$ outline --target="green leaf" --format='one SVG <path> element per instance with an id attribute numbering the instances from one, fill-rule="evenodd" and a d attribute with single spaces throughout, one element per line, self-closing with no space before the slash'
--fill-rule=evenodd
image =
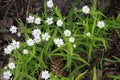
<path id="1" fill-rule="evenodd" d="M 72 79 L 74 77 L 75 73 L 76 73 L 81 69 L 87 65 L 81 65 L 79 66 L 78 66 L 72 71 L 68 77 L 70 78 L 68 79 Z"/>
<path id="2" fill-rule="evenodd" d="M 80 57 L 73 57 L 73 59 L 78 60 L 84 63 L 89 66 L 89 63 Z"/>
<path id="3" fill-rule="evenodd" d="M 120 75 L 116 75 L 112 76 L 109 75 L 108 77 L 113 78 L 113 80 L 120 80 Z"/>
<path id="4" fill-rule="evenodd" d="M 67 16 L 67 23 L 70 25 L 72 23 L 74 11 L 75 6 L 81 1 L 79 0 L 76 1 L 78 2 L 74 3 Z"/>
<path id="5" fill-rule="evenodd" d="M 120 13 L 119 13 L 116 20 L 119 21 L 120 21 Z"/>
<path id="6" fill-rule="evenodd" d="M 62 15 L 60 11 L 59 11 L 57 7 L 52 9 L 54 10 L 54 11 L 59 18 L 60 19 L 62 19 Z"/>
<path id="7" fill-rule="evenodd" d="M 20 72 L 21 76 L 20 75 L 19 80 L 22 80 L 25 78 L 25 77 L 30 80 L 35 80 L 37 79 L 28 74 L 24 72 Z M 23 78 L 23 79 L 22 79 L 22 78 Z"/>
<path id="8" fill-rule="evenodd" d="M 81 73 L 77 76 L 75 80 L 81 80 L 84 75 L 89 71 L 87 69 L 85 72 Z"/>
<path id="9" fill-rule="evenodd" d="M 96 67 L 93 67 L 93 80 L 97 80 L 97 78 Z"/>
<path id="10" fill-rule="evenodd" d="M 115 56 L 111 56 L 115 59 L 119 62 L 120 62 L 120 58 L 119 58 Z"/>
<path id="11" fill-rule="evenodd" d="M 111 62 L 116 62 L 116 61 L 106 58 L 102 58 L 106 61 Z"/>

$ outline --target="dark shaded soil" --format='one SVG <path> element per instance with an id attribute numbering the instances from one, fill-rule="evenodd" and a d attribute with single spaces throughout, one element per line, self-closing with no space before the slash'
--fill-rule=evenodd
<path id="1" fill-rule="evenodd" d="M 3 55 L 3 51 L 4 47 L 6 47 L 8 43 L 12 38 L 18 39 L 20 39 L 15 36 L 17 35 L 11 35 L 9 31 L 9 27 L 13 25 L 17 25 L 17 22 L 15 21 L 16 17 L 17 19 L 19 18 L 25 23 L 26 16 L 28 16 L 30 12 L 31 13 L 38 13 L 40 16 L 43 10 L 43 0 L 0 0 L 0 68 L 1 68 L 7 63 L 8 59 L 9 56 L 5 56 Z M 104 12 L 105 15 L 109 17 L 117 17 L 118 13 L 120 13 L 120 0 L 98 0 L 98 9 Z M 104 61 L 103 63 L 103 67 L 98 69 L 97 71 L 98 73 L 98 80 L 112 80 L 108 78 L 107 79 L 107 75 L 109 75 L 120 74 L 120 68 L 119 70 L 120 65 L 119 64 L 107 61 Z M 115 31 L 110 31 L 110 33 L 108 37 L 112 40 L 108 42 L 110 47 L 105 53 L 104 56 L 104 58 L 113 59 L 112 56 L 115 56 L 120 57 L 120 38 L 118 38 L 118 36 Z M 54 0 L 54 2 L 59 8 L 63 15 L 66 15 L 69 11 L 71 7 L 77 0 Z M 83 5 L 87 4 L 88 5 L 92 5 L 93 0 L 81 0 L 78 6 L 80 9 Z M 91 69 L 89 70 L 89 74 L 87 74 L 83 80 L 92 80 L 92 76 L 91 73 L 93 73 Z M 99 56 L 95 56 L 94 60 L 96 61 Z M 100 64 L 94 63 L 92 64 L 94 65 L 98 65 Z M 20 27 L 18 26 L 17 26 L 18 28 Z"/>

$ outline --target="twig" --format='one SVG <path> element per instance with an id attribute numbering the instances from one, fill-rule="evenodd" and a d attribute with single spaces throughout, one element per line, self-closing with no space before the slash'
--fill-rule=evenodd
<path id="1" fill-rule="evenodd" d="M 15 1 L 16 0 L 13 0 L 11 4 L 9 6 L 4 16 L 3 21 L 4 21 L 7 15 L 9 10 Z"/>
<path id="2" fill-rule="evenodd" d="M 28 16 L 29 12 L 30 4 L 30 0 L 28 0 L 28 3 L 26 12 L 26 16 Z"/>

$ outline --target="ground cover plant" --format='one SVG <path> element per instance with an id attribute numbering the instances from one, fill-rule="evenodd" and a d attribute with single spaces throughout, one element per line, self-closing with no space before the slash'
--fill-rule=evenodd
<path id="1" fill-rule="evenodd" d="M 117 34 L 120 35 L 119 31 L 120 21 L 120 15 L 116 18 L 111 19 L 105 16 L 102 12 L 98 11 L 96 6 L 97 0 L 94 0 L 93 6 L 89 7 L 88 5 L 84 5 L 84 6 L 80 8 L 76 8 L 76 6 L 78 2 L 75 3 L 69 12 L 66 16 L 63 16 L 61 12 L 59 10 L 54 4 L 52 0 L 44 0 L 44 10 L 41 16 L 37 14 L 29 14 L 26 19 L 26 23 L 25 23 L 20 19 L 16 19 L 16 20 L 19 25 L 21 30 L 19 32 L 15 25 L 11 26 L 9 29 L 11 34 L 19 36 L 17 37 L 23 36 L 23 40 L 21 41 L 17 40 L 13 40 L 9 42 L 8 46 L 4 48 L 4 55 L 8 55 L 12 58 L 11 59 L 5 67 L 1 70 L 2 76 L 3 74 L 3 79 L 7 80 L 11 79 L 16 80 L 42 80 L 40 79 L 47 80 L 80 80 L 84 79 L 86 74 L 88 74 L 91 69 L 93 71 L 92 78 L 93 80 L 97 80 L 97 70 L 98 68 L 102 70 L 103 68 L 103 60 L 112 61 L 112 60 L 103 57 L 105 50 L 106 52 L 109 47 L 108 42 L 109 41 L 111 40 L 107 36 L 111 33 L 108 31 L 112 30 L 116 31 Z M 113 56 L 114 60 L 114 61 L 119 63 L 120 61 L 118 57 Z M 100 52 L 101 56 L 97 59 L 96 58 L 96 52 Z M 118 76 L 107 76 L 110 77 L 116 79 L 114 80 L 120 79 L 118 74 Z M 93 64 L 91 66 L 91 63 L 95 63 Z"/>

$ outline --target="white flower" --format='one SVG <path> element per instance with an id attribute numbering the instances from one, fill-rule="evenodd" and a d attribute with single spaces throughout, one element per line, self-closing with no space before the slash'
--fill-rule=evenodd
<path id="1" fill-rule="evenodd" d="M 50 18 L 48 17 L 46 21 L 47 24 L 49 25 L 53 24 L 53 18 L 51 16 Z"/>
<path id="2" fill-rule="evenodd" d="M 11 56 L 9 59 L 9 62 L 13 62 L 14 60 Z"/>
<path id="3" fill-rule="evenodd" d="M 58 25 L 56 26 L 60 26 L 59 27 L 63 25 L 63 21 L 62 20 L 58 20 L 56 24 Z"/>
<path id="4" fill-rule="evenodd" d="M 74 11 L 77 11 L 79 9 L 76 7 L 75 6 Z"/>
<path id="5" fill-rule="evenodd" d="M 86 36 L 90 36 L 91 35 L 89 31 L 87 34 L 86 32 Z"/>
<path id="6" fill-rule="evenodd" d="M 19 33 L 18 31 L 17 36 L 20 37 L 21 35 L 20 31 Z"/>
<path id="7" fill-rule="evenodd" d="M 4 71 L 3 73 L 3 77 L 5 80 L 9 80 L 12 75 L 13 74 L 9 71 Z"/>
<path id="8" fill-rule="evenodd" d="M 82 7 L 82 9 L 83 13 L 88 14 L 90 12 L 90 8 L 86 5 Z"/>
<path id="9" fill-rule="evenodd" d="M 9 62 L 11 63 L 8 63 L 8 68 L 13 70 L 14 68 L 15 70 L 15 64 L 13 62 Z"/>
<path id="10" fill-rule="evenodd" d="M 48 41 L 50 37 L 50 36 L 47 32 L 41 35 L 42 39 L 43 40 Z"/>
<path id="11" fill-rule="evenodd" d="M 32 35 L 35 37 L 39 37 L 41 33 L 41 30 L 39 29 L 35 29 L 32 31 Z"/>
<path id="12" fill-rule="evenodd" d="M 23 52 L 24 54 L 28 54 L 28 50 L 26 49 L 24 49 Z"/>
<path id="13" fill-rule="evenodd" d="M 26 41 L 28 46 L 33 46 L 34 44 L 34 40 L 32 40 L 31 38 Z"/>
<path id="14" fill-rule="evenodd" d="M 73 44 L 73 47 L 76 48 L 76 44 Z"/>
<path id="15" fill-rule="evenodd" d="M 34 42 L 37 43 L 41 42 L 41 38 L 39 36 L 37 37 L 38 36 L 34 37 Z"/>
<path id="16" fill-rule="evenodd" d="M 7 70 L 9 68 L 6 66 L 3 68 Z"/>
<path id="17" fill-rule="evenodd" d="M 35 18 L 34 23 L 37 24 L 41 24 L 41 18 L 37 17 L 39 18 Z"/>
<path id="18" fill-rule="evenodd" d="M 97 27 L 102 28 L 106 27 L 105 26 L 105 23 L 102 21 L 98 21 L 97 23 Z"/>
<path id="19" fill-rule="evenodd" d="M 11 46 L 13 47 L 13 50 L 19 48 L 20 46 L 20 42 L 18 41 L 12 40 Z"/>
<path id="20" fill-rule="evenodd" d="M 48 0 L 46 4 L 47 4 L 47 7 L 52 8 L 54 5 L 52 0 Z"/>
<path id="21" fill-rule="evenodd" d="M 71 35 L 71 31 L 70 30 L 66 30 L 65 29 L 64 34 L 66 37 L 70 37 Z"/>
<path id="22" fill-rule="evenodd" d="M 59 38 L 55 38 L 54 40 L 55 46 L 56 44 L 58 48 L 59 47 L 63 45 L 64 44 L 63 39 Z"/>
<path id="23" fill-rule="evenodd" d="M 73 43 L 75 41 L 74 37 L 70 37 L 69 40 L 69 41 Z"/>
<path id="24" fill-rule="evenodd" d="M 42 79 L 48 80 L 50 76 L 49 72 L 46 70 L 44 71 L 42 71 L 41 76 Z"/>
<path id="25" fill-rule="evenodd" d="M 11 54 L 11 53 L 13 49 L 14 48 L 10 45 L 9 45 L 5 48 L 4 49 L 4 53 L 7 54 Z"/>
<path id="26" fill-rule="evenodd" d="M 12 34 L 15 33 L 17 33 L 17 27 L 15 26 L 11 26 L 10 31 Z"/>
<path id="27" fill-rule="evenodd" d="M 34 21 L 34 17 L 32 15 L 28 15 L 30 16 L 26 18 L 27 22 L 29 23 L 33 23 Z"/>

